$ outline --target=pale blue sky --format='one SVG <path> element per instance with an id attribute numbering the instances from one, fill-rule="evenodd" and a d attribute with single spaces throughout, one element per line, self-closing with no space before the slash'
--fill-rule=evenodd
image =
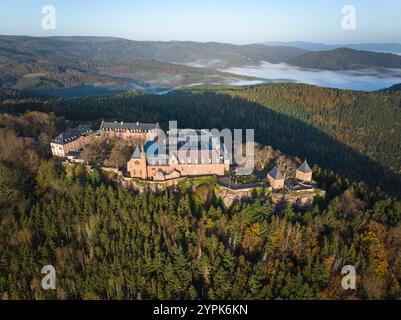
<path id="1" fill-rule="evenodd" d="M 178 40 L 211 41 L 238 43 L 253 43 L 267 41 L 293 41 L 297 40 L 330 43 L 393 42 L 401 42 L 401 1 L 396 0 L 269 0 L 103 0 L 0 0 L 0 34 L 47 36 L 64 35 L 80 35 L 113 36 L 137 40 Z M 57 30 L 46 31 L 41 28 L 41 7 L 48 4 L 52 5 L 56 8 L 57 18 Z M 357 15 L 357 27 L 355 31 L 341 29 L 342 7 L 348 4 L 355 6 Z"/>

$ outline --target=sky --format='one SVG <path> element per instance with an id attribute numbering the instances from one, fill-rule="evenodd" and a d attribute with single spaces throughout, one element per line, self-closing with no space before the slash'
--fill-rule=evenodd
<path id="1" fill-rule="evenodd" d="M 401 1 L 396 0 L 267 0 L 95 0 L 0 0 L 0 34 L 13 35 L 54 36 L 111 36 L 137 40 L 169 41 L 174 40 L 185 40 L 205 42 L 211 41 L 243 44 L 270 41 L 305 41 L 335 44 L 377 42 L 401 42 Z M 53 5 L 56 13 L 56 26 L 54 30 L 46 30 L 42 28 L 42 7 L 46 5 Z M 346 5 L 352 5 L 355 9 L 356 24 L 355 29 L 343 29 L 342 24 L 343 16 L 342 9 Z"/>

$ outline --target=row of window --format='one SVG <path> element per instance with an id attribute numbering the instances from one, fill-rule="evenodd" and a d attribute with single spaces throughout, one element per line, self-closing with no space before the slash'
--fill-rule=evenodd
<path id="1" fill-rule="evenodd" d="M 138 171 L 134 170 L 133 171 L 133 176 L 136 176 L 136 172 Z M 139 170 L 139 176 L 142 176 L 142 170 Z"/>
<path id="2" fill-rule="evenodd" d="M 209 163 L 207 164 L 212 164 L 212 160 L 210 157 L 206 162 L 206 159 L 201 159 L 200 163 L 199 163 L 198 159 L 194 159 L 193 163 L 191 158 L 187 158 L 189 159 L 183 159 L 179 162 L 182 164 L 203 164 Z M 160 161 L 155 160 L 151 160 L 149 161 L 150 165 L 163 165 L 166 163 L 162 160 L 158 160 Z M 177 162 L 173 163 L 174 162 L 169 163 L 172 165 L 175 164 L 177 164 Z"/>
<path id="3" fill-rule="evenodd" d="M 106 131 L 121 132 L 126 132 L 128 130 L 129 132 L 140 133 L 145 133 L 149 131 L 149 130 L 130 129 L 124 129 L 118 128 L 114 129 L 108 128 L 103 128 L 102 131 Z"/>

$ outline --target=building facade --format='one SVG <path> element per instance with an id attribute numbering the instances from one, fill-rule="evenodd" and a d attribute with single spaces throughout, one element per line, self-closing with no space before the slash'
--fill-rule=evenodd
<path id="1" fill-rule="evenodd" d="M 78 128 L 71 129 L 64 132 L 59 135 L 50 143 L 51 147 L 51 151 L 53 156 L 62 157 L 66 157 L 71 152 L 77 152 L 81 150 L 87 142 L 88 138 L 92 132 L 89 128 L 80 127 Z"/>
<path id="2" fill-rule="evenodd" d="M 146 180 L 163 181 L 188 176 L 196 176 L 213 175 L 222 176 L 229 170 L 230 162 L 223 144 L 215 137 L 210 134 L 201 142 L 182 143 L 174 141 L 169 141 L 169 144 L 162 147 L 157 141 L 149 141 L 142 147 L 137 147 L 131 158 L 127 164 L 127 169 L 129 176 Z"/>
<path id="3" fill-rule="evenodd" d="M 100 129 L 100 136 L 109 139 L 141 140 L 145 141 L 148 139 L 153 139 L 156 135 L 156 130 L 159 129 L 159 124 L 147 123 L 142 123 L 138 122 L 134 123 L 116 122 L 106 122 L 102 121 Z"/>
<path id="4" fill-rule="evenodd" d="M 136 141 L 141 140 L 146 141 L 146 137 L 152 139 L 156 136 L 156 132 L 159 127 L 158 123 L 154 124 L 148 123 L 142 123 L 138 122 L 134 123 L 114 122 L 105 122 L 103 121 L 99 130 L 96 136 L 99 136 L 106 139 L 123 139 L 128 141 L 132 139 Z M 80 152 L 83 146 L 89 142 L 89 137 L 94 132 L 88 128 L 80 127 L 65 131 L 52 140 L 50 144 L 52 155 L 59 157 L 68 157 L 69 152 Z"/>

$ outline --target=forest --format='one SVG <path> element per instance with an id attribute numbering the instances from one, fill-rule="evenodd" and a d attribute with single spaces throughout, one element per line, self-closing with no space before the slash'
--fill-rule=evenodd
<path id="1" fill-rule="evenodd" d="M 6 98 L 0 99 L 0 108 L 3 112 L 18 113 L 33 110 L 55 113 L 77 123 L 88 123 L 97 130 L 102 120 L 134 122 L 138 121 L 159 123 L 167 130 L 169 120 L 177 120 L 180 127 L 217 129 L 230 128 L 254 128 L 256 142 L 265 145 L 269 145 L 289 155 L 307 158 L 309 162 L 334 171 L 344 177 L 367 183 L 370 187 L 379 188 L 394 195 L 400 195 L 401 185 L 401 94 L 396 92 L 379 92 L 371 93 L 329 89 L 299 84 L 271 84 L 246 87 L 226 86 L 206 86 L 196 87 L 161 96 L 133 92 L 116 95 L 70 99 Z"/>
<path id="2" fill-rule="evenodd" d="M 30 111 L 19 114 L 1 114 L 0 122 L 0 299 L 397 299 L 401 298 L 401 201 L 363 183 L 344 178 L 329 170 L 314 166 L 314 178 L 327 192 L 325 198 L 316 198 L 312 209 L 304 212 L 291 207 L 277 212 L 268 199 L 262 202 L 257 199 L 249 203 L 235 204 L 226 210 L 210 185 L 172 191 L 138 194 L 114 187 L 97 169 L 89 173 L 79 165 L 66 172 L 58 160 L 49 157 L 48 141 L 57 133 L 76 123 L 53 113 Z M 41 287 L 41 267 L 52 264 L 58 273 L 56 290 L 44 291 Z M 341 267 L 348 264 L 355 266 L 357 273 L 357 290 L 344 290 L 341 286 Z"/>

